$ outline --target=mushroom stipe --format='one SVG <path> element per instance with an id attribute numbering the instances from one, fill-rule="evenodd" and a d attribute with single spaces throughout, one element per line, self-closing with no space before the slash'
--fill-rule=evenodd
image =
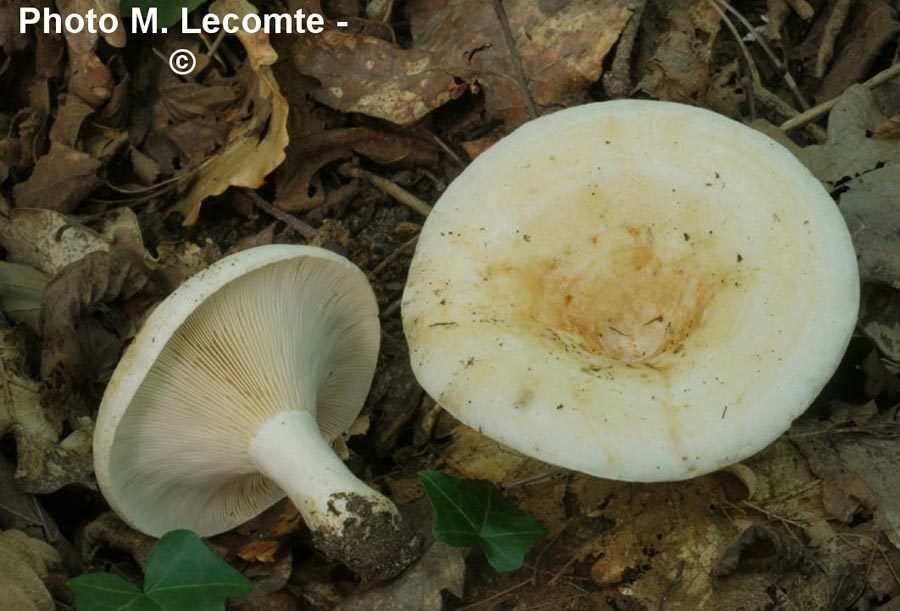
<path id="1" fill-rule="evenodd" d="M 631 100 L 591 104 L 564 110 L 529 122 L 479 156 L 445 191 L 426 221 L 415 252 L 402 302 L 403 323 L 414 373 L 426 392 L 457 418 L 498 441 L 539 460 L 606 478 L 636 481 L 678 480 L 703 474 L 744 459 L 772 442 L 808 407 L 837 368 L 855 326 L 859 299 L 859 281 L 855 254 L 844 220 L 826 190 L 788 150 L 757 131 L 709 111 L 666 102 Z"/>
<path id="2" fill-rule="evenodd" d="M 225 258 L 188 280 L 154 310 L 116 368 L 101 402 L 94 438 L 95 469 L 100 488 L 112 508 L 131 526 L 154 537 L 183 527 L 209 537 L 247 521 L 287 494 L 296 505 L 321 551 L 372 581 L 394 576 L 419 555 L 419 537 L 410 531 L 392 502 L 357 479 L 330 448 L 330 442 L 353 422 L 362 407 L 374 374 L 380 338 L 377 304 L 364 274 L 345 258 L 322 249 L 304 246 L 276 245 L 250 249 Z"/>

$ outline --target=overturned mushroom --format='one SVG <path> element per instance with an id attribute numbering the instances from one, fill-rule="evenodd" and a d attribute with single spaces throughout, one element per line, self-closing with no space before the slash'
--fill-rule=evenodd
<path id="1" fill-rule="evenodd" d="M 457 418 L 504 444 L 544 461 L 607 478 L 640 481 L 676 480 L 702 474 L 741 460 L 766 446 L 809 406 L 839 364 L 856 322 L 859 286 L 856 261 L 847 228 L 833 201 L 814 177 L 782 146 L 754 130 L 706 110 L 664 102 L 616 101 L 573 108 L 530 122 L 480 156 L 448 188 L 425 223 L 412 264 L 401 308 L 413 369 L 424 389 Z"/>
<path id="2" fill-rule="evenodd" d="M 281 245 L 250 249 L 224 259 L 188 280 L 155 309 L 115 370 L 100 407 L 94 440 L 95 468 L 100 487 L 113 509 L 134 528 L 155 536 L 177 528 L 189 528 L 204 536 L 223 532 L 255 516 L 287 494 L 297 506 L 322 551 L 372 580 L 395 575 L 416 556 L 418 539 L 406 531 L 394 504 L 356 478 L 332 451 L 328 443 L 352 423 L 363 405 L 375 369 L 380 337 L 376 300 L 362 272 L 346 259 L 319 248 Z"/>

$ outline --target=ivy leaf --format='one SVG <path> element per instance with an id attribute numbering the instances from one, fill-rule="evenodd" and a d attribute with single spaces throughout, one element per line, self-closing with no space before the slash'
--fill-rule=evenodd
<path id="1" fill-rule="evenodd" d="M 67 586 L 74 592 L 76 608 L 80 611 L 142 611 L 146 609 L 152 609 L 141 590 L 136 586 L 117 575 L 106 573 L 97 573 L 79 576 L 67 582 Z"/>
<path id="2" fill-rule="evenodd" d="M 433 534 L 437 540 L 454 547 L 481 547 L 491 566 L 498 571 L 511 571 L 520 568 L 524 561 L 525 554 L 535 543 L 546 535 L 547 531 L 527 514 L 507 501 L 493 484 L 484 480 L 470 480 L 453 477 L 437 471 L 430 470 L 418 473 L 436 513 Z"/>
<path id="3" fill-rule="evenodd" d="M 149 9 L 157 8 L 158 14 L 158 23 L 159 27 L 167 27 L 173 25 L 180 19 L 182 7 L 186 7 L 189 12 L 192 11 L 202 4 L 206 0 L 120 0 L 120 14 L 125 18 L 130 18 L 133 7 L 141 10 L 142 15 L 146 18 L 149 13 Z"/>
<path id="4" fill-rule="evenodd" d="M 167 533 L 156 544 L 150 554 L 147 565 L 143 592 L 134 585 L 115 575 L 104 573 L 85 575 L 69 580 L 66 585 L 74 592 L 77 611 L 225 611 L 224 598 L 244 596 L 252 589 L 250 582 L 240 573 L 216 555 L 191 531 L 180 530 Z"/>

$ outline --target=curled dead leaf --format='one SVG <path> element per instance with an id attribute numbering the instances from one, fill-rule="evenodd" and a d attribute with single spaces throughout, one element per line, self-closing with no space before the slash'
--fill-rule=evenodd
<path id="1" fill-rule="evenodd" d="M 264 34 L 243 34 L 239 36 L 247 51 L 249 63 L 256 77 L 247 96 L 253 110 L 249 119 L 239 123 L 231 129 L 224 147 L 199 167 L 193 175 L 188 189 L 168 211 L 183 215 L 185 225 L 191 225 L 199 219 L 200 206 L 206 198 L 221 194 L 230 186 L 256 188 L 262 185 L 266 177 L 284 161 L 286 148 L 289 141 L 287 127 L 288 105 L 280 90 L 271 68 L 277 57 Z M 244 15 L 257 12 L 256 8 L 246 0 L 217 0 L 209 10 Z"/>
<path id="2" fill-rule="evenodd" d="M 20 611 L 56 611 L 56 606 L 46 584 L 50 579 L 50 573 L 60 569 L 62 563 L 58 552 L 45 542 L 30 537 L 18 530 L 0 531 L 0 606 L 5 609 Z"/>
<path id="3" fill-rule="evenodd" d="M 82 321 L 92 309 L 104 304 L 140 297 L 153 300 L 165 295 L 171 288 L 163 274 L 154 272 L 140 261 L 111 252 L 93 252 L 67 267 L 49 283 L 44 292 L 41 310 L 41 325 L 44 344 L 41 363 L 42 378 L 53 388 L 66 389 L 77 381 L 84 383 L 81 367 L 85 356 L 82 349 L 83 329 Z"/>
<path id="4" fill-rule="evenodd" d="M 44 208 L 65 213 L 70 212 L 86 197 L 103 183 L 98 176 L 102 163 L 90 155 L 63 144 L 54 143 L 47 154 L 39 158 L 28 180 L 17 184 L 13 189 L 14 204 L 20 208 Z"/>

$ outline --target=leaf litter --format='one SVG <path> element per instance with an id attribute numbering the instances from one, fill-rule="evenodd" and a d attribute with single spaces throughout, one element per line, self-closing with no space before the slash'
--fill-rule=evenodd
<path id="1" fill-rule="evenodd" d="M 358 435 L 340 442 L 341 456 L 369 482 L 388 491 L 406 510 L 422 505 L 424 491 L 415 473 L 437 469 L 474 480 L 486 480 L 548 531 L 516 572 L 496 574 L 482 554 L 434 545 L 416 566 L 395 582 L 363 591 L 347 573 L 315 554 L 297 510 L 284 501 L 244 526 L 215 538 L 213 547 L 255 582 L 256 592 L 233 608 L 256 611 L 311 609 L 589 609 L 593 610 L 878 609 L 900 600 L 896 464 L 900 360 L 897 194 L 899 87 L 854 84 L 890 67 L 897 43 L 896 7 L 883 0 L 817 2 L 770 0 L 764 5 L 719 0 L 485 1 L 324 2 L 329 19 L 346 18 L 354 27 L 306 37 L 251 35 L 210 40 L 177 34 L 153 41 L 114 35 L 18 36 L 7 27 L 17 3 L 0 1 L 0 241 L 7 255 L 0 270 L 0 304 L 6 316 L 0 337 L 0 455 L 12 464 L 0 481 L 0 528 L 24 530 L 70 557 L 76 540 L 88 572 L 109 565 L 139 584 L 154 542 L 103 511 L 91 474 L 91 419 L 115 361 L 151 307 L 182 280 L 231 251 L 257 244 L 312 240 L 345 253 L 370 275 L 383 314 L 383 356 Z M 530 460 L 457 423 L 423 394 L 410 373 L 399 321 L 399 300 L 422 215 L 391 197 L 433 202 L 467 162 L 528 118 L 605 97 L 647 97 L 698 104 L 773 129 L 807 110 L 785 78 L 789 70 L 805 99 L 837 104 L 808 118 L 789 144 L 832 193 L 851 230 L 864 282 L 859 332 L 834 380 L 795 427 L 762 453 L 728 470 L 686 482 L 649 485 L 601 481 Z M 166 71 L 150 47 L 165 53 L 181 46 L 197 52 L 200 66 L 192 78 L 180 79 Z M 59 0 L 58 10 L 117 10 L 110 0 Z M 196 13 L 260 11 L 244 0 L 221 0 Z M 753 26 L 737 41 L 726 26 L 741 26 L 736 11 Z M 288 8 L 324 9 L 317 1 L 291 0 Z M 386 196 L 367 175 L 397 187 Z M 778 64 L 764 51 L 762 37 L 774 49 Z M 68 558 L 69 575 L 84 571 Z"/>

